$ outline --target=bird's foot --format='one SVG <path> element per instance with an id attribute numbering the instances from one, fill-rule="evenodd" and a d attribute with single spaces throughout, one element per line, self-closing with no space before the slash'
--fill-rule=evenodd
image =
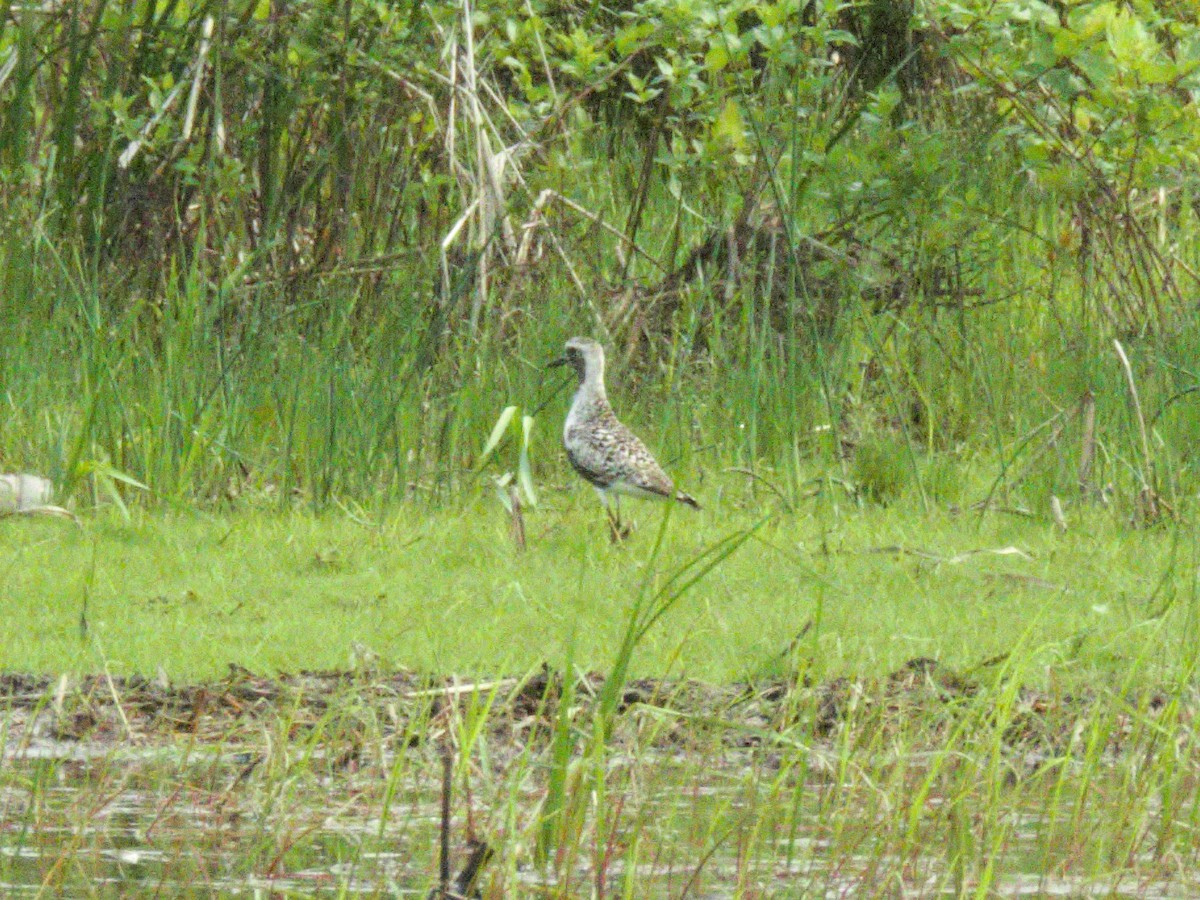
<path id="1" fill-rule="evenodd" d="M 632 526 L 628 524 L 624 524 L 617 519 L 609 518 L 610 541 L 614 544 L 622 543 L 632 532 Z"/>

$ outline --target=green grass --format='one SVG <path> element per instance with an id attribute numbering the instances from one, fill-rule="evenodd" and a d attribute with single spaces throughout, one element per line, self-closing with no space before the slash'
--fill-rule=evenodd
<path id="1" fill-rule="evenodd" d="M 485 897 L 579 896 L 598 887 L 628 897 L 679 897 L 683 887 L 735 896 L 858 895 L 981 895 L 1016 890 L 1124 895 L 1195 884 L 1197 799 L 1195 535 L 1186 528 L 1133 531 L 1103 510 L 1073 510 L 1071 532 L 1025 518 L 922 513 L 911 496 L 888 508 L 812 506 L 773 518 L 683 597 L 633 653 L 632 673 L 682 673 L 720 681 L 800 666 L 822 683 L 720 693 L 710 713 L 658 696 L 614 712 L 583 688 L 519 697 L 523 681 L 447 695 L 420 679 L 397 684 L 366 668 L 309 696 L 295 688 L 257 694 L 253 678 L 177 696 L 172 707 L 153 683 L 124 687 L 118 714 L 103 680 L 48 688 L 35 727 L 28 700 L 1 706 L 0 813 L 0 879 L 9 885 L 88 894 L 115 877 L 130 895 L 263 887 L 306 894 L 320 886 L 373 896 L 430 888 L 436 873 L 439 752 L 455 753 L 452 843 L 461 862 L 464 831 L 486 838 L 498 853 L 484 875 Z M 128 670 L 163 665 L 175 679 L 217 674 L 230 661 L 263 671 L 349 665 L 352 642 L 364 642 L 390 663 L 470 674 L 529 673 L 540 662 L 610 670 L 657 532 L 656 507 L 639 507 L 640 530 L 624 547 L 612 547 L 591 496 L 549 492 L 548 508 L 530 517 L 528 552 L 515 552 L 497 505 L 417 516 L 408 508 L 367 526 L 346 515 L 273 514 L 92 516 L 81 529 L 55 521 L 6 521 L 3 593 L 12 622 L 0 647 L 7 668 Z M 755 522 L 752 509 L 717 503 L 696 519 L 675 512 L 658 559 L 657 585 L 717 539 Z M 821 723 L 831 676 L 889 674 L 916 655 L 943 661 L 934 678 L 844 685 L 836 721 Z M 936 680 L 986 661 L 969 673 L 970 691 Z M 86 584 L 89 639 L 81 644 L 77 617 Z M 778 651 L 811 620 L 792 657 L 781 663 Z M 98 755 L 83 762 L 68 760 L 76 746 Z M 23 758 L 26 747 L 69 757 Z M 961 554 L 1015 547 L 1025 554 Z M 64 725 L 77 741 L 50 741 Z"/>
<path id="2" fill-rule="evenodd" d="M 465 817 L 499 849 L 486 896 L 880 896 L 1008 890 L 1164 892 L 1195 879 L 1198 802 L 1195 673 L 1200 654 L 1195 446 L 1200 438 L 1195 150 L 1160 115 L 1192 123 L 1186 86 L 1104 110 L 1079 108 L 1088 152 L 1046 140 L 1065 131 L 1045 65 L 1015 35 L 1004 4 L 943 47 L 947 64 L 975 61 L 903 103 L 889 80 L 856 102 L 817 27 L 806 24 L 759 85 L 731 79 L 733 65 L 662 83 L 666 130 L 603 121 L 587 99 L 601 84 L 567 72 L 552 33 L 534 68 L 560 68 L 552 100 L 538 101 L 512 80 L 502 21 L 534 21 L 537 4 L 484 6 L 477 54 L 495 146 L 513 146 L 496 212 L 530 243 L 528 257 L 486 230 L 478 144 L 446 66 L 462 59 L 452 7 L 385 16 L 378 4 L 292 4 L 260 22 L 255 4 L 22 11 L 0 47 L 0 471 L 46 474 L 82 520 L 0 519 L 0 672 L 168 674 L 177 687 L 242 666 L 260 674 L 353 667 L 365 650 L 434 679 L 588 670 L 614 673 L 597 700 L 582 681 L 518 722 L 509 696 L 402 694 L 359 666 L 332 702 L 239 702 L 234 685 L 179 690 L 163 717 L 159 684 L 51 678 L 52 691 L 0 703 L 0 883 L 49 892 L 265 890 L 425 891 L 433 881 L 438 750 L 456 750 L 456 842 Z M 611 546 L 595 498 L 570 477 L 553 440 L 565 403 L 541 368 L 573 333 L 606 341 L 613 403 L 706 510 L 675 510 L 658 551 L 660 508 L 627 503 L 640 528 L 624 546 Z M 538 417 L 530 456 L 543 504 L 526 512 L 527 551 L 519 552 L 487 479 L 517 462 L 511 440 L 482 468 L 477 454 L 506 405 Z M 623 703 L 623 674 L 766 682 L 726 718 Z M 972 687 L 906 705 L 886 678 L 923 656 Z M 740 109 L 753 162 L 716 145 L 690 156 L 716 109 Z M 623 52 L 708 66 L 709 40 L 678 49 L 649 4 L 650 43 Z M 102 755 L 89 762 L 21 757 L 60 729 Z M 674 577 L 751 529 L 750 538 L 676 599 Z M 837 720 L 819 728 L 827 689 L 846 689 Z M 203 70 L 201 43 L 209 14 L 218 29 Z M 735 223 L 755 231 L 734 264 Z M 637 618 L 671 606 L 635 643 Z M 1066 503 L 1066 533 L 1048 515 L 1054 498 Z M 533 209 L 548 187 L 570 202 Z M 490 252 L 486 293 L 475 253 Z M 360 749 L 359 772 L 334 761 Z"/>
<path id="3" fill-rule="evenodd" d="M 153 672 L 160 666 L 176 681 L 212 677 L 232 662 L 260 673 L 348 667 L 357 641 L 393 666 L 470 676 L 521 673 L 544 661 L 560 667 L 573 640 L 576 665 L 606 670 L 619 646 L 626 617 L 644 579 L 662 509 L 647 504 L 625 504 L 640 527 L 623 546 L 611 546 L 591 491 L 553 492 L 527 519 L 528 551 L 515 550 L 503 510 L 485 496 L 460 511 L 391 510 L 370 521 L 357 514 L 134 512 L 130 521 L 105 512 L 85 516 L 81 528 L 56 520 L 8 520 L 0 532 L 0 590 L 11 627 L 0 634 L 0 658 L 7 670 Z M 816 675 L 879 675 L 921 655 L 964 669 L 1021 646 L 1035 681 L 1049 673 L 1080 684 L 1120 677 L 1132 660 L 1147 657 L 1140 678 L 1166 679 L 1193 663 L 1197 648 L 1196 535 L 1189 525 L 1134 531 L 1101 508 L 1072 510 L 1072 530 L 1062 535 L 1048 522 L 1001 514 L 923 512 L 911 497 L 886 508 L 810 500 L 794 514 L 776 514 L 738 550 L 708 574 L 649 632 L 634 654 L 631 673 L 725 681 L 781 672 L 780 654 L 807 624 L 799 652 Z M 718 499 L 700 514 L 675 512 L 650 585 L 655 587 L 714 542 L 756 521 L 755 507 Z"/>

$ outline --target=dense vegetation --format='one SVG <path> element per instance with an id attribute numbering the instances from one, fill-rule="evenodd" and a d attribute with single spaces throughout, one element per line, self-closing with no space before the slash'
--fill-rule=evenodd
<path id="1" fill-rule="evenodd" d="M 0 883 L 33 892 L 314 891 L 427 894 L 437 843 L 480 837 L 493 849 L 484 896 L 856 895 L 1181 894 L 1197 884 L 1198 784 L 1196 448 L 1200 429 L 1200 15 L 1194 0 L 567 0 L 484 0 L 431 4 L 369 0 L 16 0 L 0 13 L 0 471 L 51 475 L 68 504 L 111 511 L 3 529 L 5 628 L 0 637 Z M 610 348 L 614 398 L 706 510 L 645 515 L 627 546 L 607 543 L 598 511 L 545 490 L 569 477 L 556 444 L 563 385 L 542 366 L 578 333 L 597 335 Z M 520 552 L 490 496 L 494 476 Z"/>
<path id="2" fill-rule="evenodd" d="M 917 8 L 900 0 L 560 3 L 508 0 L 452 5 L 246 0 L 107 3 L 9 4 L 0 36 L 0 443 L 5 470 L 44 471 L 81 498 L 166 501 L 446 498 L 465 485 L 501 409 L 557 414 L 541 365 L 571 333 L 594 333 L 610 345 L 621 404 L 687 481 L 720 480 L 729 497 L 763 479 L 787 507 L 817 484 L 875 501 L 911 492 L 924 503 L 1000 499 L 1047 514 L 1050 499 L 1101 498 L 1138 523 L 1172 514 L 1194 488 L 1199 366 L 1200 23 L 1191 2 L 929 2 Z M 530 454 L 543 476 L 559 471 L 552 426 L 537 425 Z"/>

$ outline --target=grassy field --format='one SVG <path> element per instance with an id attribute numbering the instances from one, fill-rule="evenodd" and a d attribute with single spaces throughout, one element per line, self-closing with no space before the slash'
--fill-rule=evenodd
<path id="1" fill-rule="evenodd" d="M 484 896 L 739 897 L 1070 894 L 1188 896 L 1196 887 L 1196 782 L 1197 546 L 1195 531 L 1182 523 L 1138 531 L 1100 507 L 1069 509 L 1069 530 L 1029 516 L 922 510 L 913 496 L 885 508 L 821 500 L 784 514 L 769 500 L 714 503 L 697 517 L 678 509 L 659 532 L 661 507 L 628 505 L 641 526 L 623 545 L 614 546 L 590 490 L 546 491 L 543 507 L 527 519 L 527 550 L 513 547 L 506 513 L 488 497 L 456 511 L 175 513 L 91 514 L 81 524 L 39 519 L 5 521 L 3 590 L 12 627 L 4 630 L 0 717 L 0 881 L 14 891 L 91 895 L 117 880 L 124 895 L 270 893 L 384 896 L 437 884 L 440 802 L 450 802 L 446 833 L 458 871 L 475 839 L 494 851 L 483 871 Z M 636 646 L 626 640 L 628 616 L 672 603 Z M 746 540 L 705 573 L 693 562 L 733 533 Z M 671 594 L 672 574 L 703 574 L 684 594 Z M 451 795 L 441 787 L 441 760 L 449 760 Z"/>
<path id="2" fill-rule="evenodd" d="M 219 675 L 232 663 L 262 673 L 347 667 L 365 648 L 392 666 L 472 677 L 516 674 L 543 663 L 561 668 L 569 645 L 583 668 L 605 670 L 616 652 L 630 611 L 644 583 L 654 592 L 721 538 L 757 526 L 750 538 L 691 587 L 646 635 L 634 658 L 633 673 L 726 682 L 803 665 L 816 677 L 884 674 L 915 657 L 931 657 L 958 669 L 1013 650 L 1034 682 L 1051 677 L 1073 683 L 1120 680 L 1136 670 L 1138 681 L 1167 680 L 1195 665 L 1197 650 L 1197 535 L 1188 523 L 1134 531 L 1101 508 L 1079 508 L 1064 534 L 1048 520 L 1000 513 L 921 511 L 915 497 L 881 508 L 816 497 L 791 514 L 778 511 L 776 498 L 713 502 L 701 513 L 674 511 L 660 555 L 652 559 L 661 506 L 626 503 L 639 528 L 623 545 L 610 544 L 595 496 L 581 486 L 549 495 L 543 507 L 527 515 L 528 550 L 517 551 L 501 504 L 486 496 L 460 510 L 306 513 L 189 511 L 87 516 L 79 527 L 59 520 L 7 521 L 3 531 L 3 590 L 9 615 L 22 624 L 0 636 L 0 654 L 9 670 L 138 673 L 191 680 Z"/>

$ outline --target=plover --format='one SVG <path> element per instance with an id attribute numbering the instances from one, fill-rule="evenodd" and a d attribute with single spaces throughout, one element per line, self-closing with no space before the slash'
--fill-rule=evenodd
<path id="1" fill-rule="evenodd" d="M 605 356 L 601 344 L 588 338 L 576 337 L 566 342 L 564 355 L 550 363 L 550 367 L 570 364 L 578 377 L 578 386 L 564 424 L 563 441 L 569 461 L 576 472 L 595 488 L 605 508 L 614 539 L 619 539 L 627 534 L 620 524 L 619 496 L 623 494 L 659 500 L 675 500 L 699 510 L 700 506 L 694 498 L 678 490 L 640 439 L 616 418 L 608 401 L 604 381 Z"/>

